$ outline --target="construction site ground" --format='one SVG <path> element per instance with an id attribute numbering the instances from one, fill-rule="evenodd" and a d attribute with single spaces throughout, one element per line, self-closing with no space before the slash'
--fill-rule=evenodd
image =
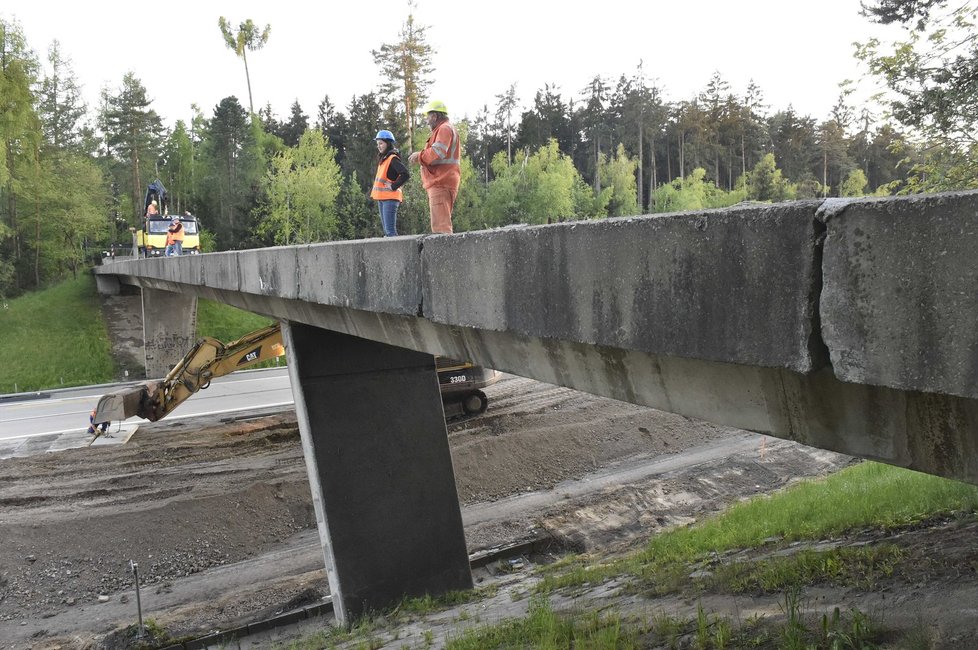
<path id="1" fill-rule="evenodd" d="M 139 566 L 142 614 L 175 638 L 197 637 L 321 601 L 328 589 L 294 411 L 154 423 L 143 426 L 126 444 L 68 450 L 0 461 L 0 649 L 127 647 L 119 631 L 135 623 L 137 614 L 131 561 Z M 637 546 L 661 529 L 698 520 L 738 500 L 775 491 L 796 480 L 825 475 L 854 462 L 849 457 L 507 375 L 488 391 L 491 409 L 480 417 L 449 423 L 448 431 L 470 554 L 530 539 L 548 539 L 551 557 L 570 550 L 610 555 Z M 894 539 L 940 560 L 914 574 L 912 566 L 874 594 L 827 586 L 812 589 L 804 602 L 813 613 L 836 605 L 880 614 L 887 626 L 926 625 L 938 647 L 965 647 L 978 627 L 978 587 L 973 525 L 933 522 Z M 389 630 L 385 647 L 436 647 L 465 627 L 524 614 L 540 557 L 526 557 L 499 573 L 488 567 L 475 572 L 479 584 L 500 583 L 499 595 L 473 606 L 476 616 L 451 610 Z M 554 602 L 560 609 L 590 603 L 650 617 L 655 610 L 694 618 L 699 604 L 734 620 L 779 615 L 778 597 L 713 596 L 698 603 L 673 597 L 651 601 L 617 593 L 611 585 L 600 585 Z M 327 619 L 240 641 L 240 647 L 267 647 L 312 633 Z M 874 543 L 874 533 L 867 531 L 841 543 Z"/>

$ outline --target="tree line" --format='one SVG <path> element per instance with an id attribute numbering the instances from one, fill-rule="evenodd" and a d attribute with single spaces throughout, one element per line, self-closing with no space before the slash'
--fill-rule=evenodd
<path id="1" fill-rule="evenodd" d="M 206 113 L 194 104 L 192 118 L 167 127 L 152 106 L 148 89 L 130 72 L 116 89 L 102 91 L 98 107 L 86 107 L 70 63 L 56 41 L 49 47 L 43 65 L 15 22 L 0 21 L 0 293 L 9 297 L 80 271 L 109 244 L 130 242 L 130 228 L 138 228 L 147 184 L 158 177 L 169 190 L 171 213 L 192 212 L 200 217 L 207 251 L 380 236 L 380 223 L 368 194 L 377 159 L 373 136 L 380 127 L 396 132 L 403 153 L 421 148 L 427 135 L 416 124 L 434 72 L 434 51 L 410 13 L 396 39 L 371 52 L 388 82 L 378 91 L 355 96 L 340 108 L 326 94 L 311 117 L 296 101 L 283 119 L 268 105 L 252 111 L 250 74 L 248 107 L 230 95 Z M 547 85 L 522 109 L 515 82 L 489 99 L 474 116 L 453 116 L 464 145 L 462 182 L 455 212 L 455 231 L 523 223 L 530 224 L 728 206 L 745 200 L 766 201 L 975 187 L 972 105 L 939 121 L 927 104 L 906 101 L 915 94 L 907 80 L 892 80 L 893 89 L 904 92 L 902 108 L 882 117 L 848 104 L 849 88 L 844 87 L 830 116 L 820 121 L 788 107 L 772 111 L 754 83 L 739 94 L 717 72 L 693 98 L 668 100 L 641 64 L 614 80 L 596 76 L 575 94 Z M 247 65 L 246 52 L 267 45 L 272 31 L 247 20 L 235 32 L 226 18 L 219 18 L 220 36 Z M 426 232 L 427 199 L 418 178 L 411 178 L 399 217 L 402 234 Z M 858 53 L 872 68 L 890 56 L 881 44 L 869 42 Z M 921 20 L 885 13 L 903 0 L 882 0 L 871 20 Z M 946 110 L 950 87 L 940 103 Z"/>

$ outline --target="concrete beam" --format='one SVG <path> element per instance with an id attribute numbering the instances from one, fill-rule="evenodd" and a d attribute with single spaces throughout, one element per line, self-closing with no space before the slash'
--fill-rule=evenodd
<path id="1" fill-rule="evenodd" d="M 298 420 L 335 612 L 339 622 L 346 625 L 366 612 L 388 607 L 406 596 L 438 595 L 472 586 L 459 504 L 433 356 L 296 323 L 282 323 Z"/>
<path id="2" fill-rule="evenodd" d="M 824 286 L 821 296 L 821 323 L 835 374 L 842 381 L 974 398 L 978 396 L 978 192 L 964 192 L 890 199 L 827 202 L 822 211 L 827 228 L 823 266 Z"/>
<path id="3" fill-rule="evenodd" d="M 451 237 L 432 237 L 424 242 L 424 314 L 433 322 L 680 357 L 810 372 L 828 362 L 817 342 L 816 315 L 822 224 L 815 218 L 819 202 L 811 201 L 685 214 L 596 221 L 467 233 Z"/>
<path id="4" fill-rule="evenodd" d="M 146 378 L 163 378 L 184 356 L 191 348 L 195 342 L 197 296 L 146 288 L 142 289 L 142 309 Z"/>

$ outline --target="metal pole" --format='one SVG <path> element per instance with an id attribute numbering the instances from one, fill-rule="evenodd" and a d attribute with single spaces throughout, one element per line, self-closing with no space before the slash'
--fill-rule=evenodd
<path id="1" fill-rule="evenodd" d="M 136 638 L 141 638 L 145 636 L 145 631 L 142 618 L 141 605 L 139 582 L 138 575 L 138 564 L 130 560 L 131 569 L 135 580 L 135 588 L 137 608 L 138 618 L 138 633 Z"/>

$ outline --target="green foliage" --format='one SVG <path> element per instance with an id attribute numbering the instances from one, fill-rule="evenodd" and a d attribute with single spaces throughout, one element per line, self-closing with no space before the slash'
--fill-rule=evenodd
<path id="1" fill-rule="evenodd" d="M 893 117 L 901 124 L 922 134 L 926 141 L 927 160 L 912 170 L 914 191 L 935 191 L 978 187 L 978 166 L 975 162 L 975 132 L 978 127 L 978 114 L 974 109 L 978 86 L 978 32 L 974 29 L 978 18 L 978 8 L 970 3 L 914 2 L 906 0 L 868 2 L 867 15 L 878 22 L 901 24 L 905 30 L 901 39 L 886 44 L 874 38 L 858 45 L 856 56 L 867 65 L 870 73 L 882 81 L 894 96 L 889 102 Z"/>
<path id="2" fill-rule="evenodd" d="M 113 377 L 114 369 L 109 350 L 108 336 L 98 308 L 94 279 L 90 274 L 84 274 L 75 279 L 65 281 L 44 291 L 34 292 L 0 304 L 0 328 L 5 334 L 0 340 L 0 394 L 109 382 Z"/>
<path id="3" fill-rule="evenodd" d="M 267 211 L 257 230 L 259 234 L 270 236 L 275 244 L 286 245 L 334 240 L 339 237 L 339 224 L 336 212 L 336 201 L 341 189 L 340 169 L 335 160 L 335 152 L 326 143 L 321 130 L 308 130 L 301 137 L 297 148 L 284 150 L 272 159 L 270 169 L 263 182 Z"/>
<path id="4" fill-rule="evenodd" d="M 855 169 L 851 171 L 843 182 L 839 194 L 843 197 L 856 197 L 865 195 L 868 181 L 864 172 L 860 169 Z"/>
<path id="5" fill-rule="evenodd" d="M 767 202 L 779 202 L 795 198 L 796 189 L 789 181 L 782 176 L 782 172 L 776 165 L 774 154 L 766 154 L 755 166 L 753 170 L 748 174 L 745 183 L 748 199 Z"/>
<path id="6" fill-rule="evenodd" d="M 614 157 L 610 159 L 603 154 L 599 158 L 599 173 L 602 187 L 611 190 L 608 202 L 608 215 L 613 217 L 635 215 L 639 213 L 637 201 L 635 172 L 637 168 L 637 161 L 629 157 L 625 151 L 624 144 L 618 144 Z"/>
<path id="7" fill-rule="evenodd" d="M 241 57 L 244 63 L 249 97 L 249 108 L 250 114 L 254 114 L 252 95 L 247 59 L 247 52 L 260 50 L 268 41 L 270 34 L 270 25 L 266 25 L 263 30 L 257 25 L 250 18 L 240 23 L 237 32 L 233 31 L 229 21 L 221 15 L 218 25 L 226 46 L 235 52 L 237 56 Z"/>
<path id="8" fill-rule="evenodd" d="M 485 648 L 568 648 L 575 647 L 600 648 L 642 648 L 637 632 L 625 625 L 620 615 L 612 613 L 603 615 L 592 612 L 573 612 L 568 615 L 555 613 L 548 599 L 538 597 L 531 600 L 527 618 L 509 621 L 493 626 L 486 626 L 465 632 L 445 644 L 446 650 L 481 650 Z"/>
<path id="9" fill-rule="evenodd" d="M 702 168 L 695 168 L 688 177 L 674 180 L 670 183 L 661 186 L 654 191 L 652 197 L 654 212 L 672 212 L 691 211 L 724 207 L 735 204 L 745 198 L 745 192 L 741 190 L 725 192 L 706 179 L 706 171 Z"/>
<path id="10" fill-rule="evenodd" d="M 516 152 L 513 165 L 508 164 L 505 152 L 498 153 L 493 161 L 495 180 L 489 185 L 482 208 L 481 220 L 489 226 L 499 226 L 517 223 L 534 224 L 551 223 L 576 218 L 595 216 L 594 212 L 605 207 L 592 202 L 593 198 L 581 184 L 579 175 L 570 158 L 561 154 L 556 140 L 552 140 L 529 157 L 525 151 Z"/>
<path id="11" fill-rule="evenodd" d="M 432 61 L 434 50 L 427 42 L 426 32 L 427 27 L 416 24 L 413 14 L 413 5 L 408 4 L 410 8 L 407 20 L 403 23 L 396 42 L 382 44 L 378 50 L 370 50 L 375 62 L 386 81 L 381 88 L 382 95 L 400 105 L 406 124 L 407 143 L 412 144 L 417 128 L 417 117 L 423 104 L 427 97 L 427 89 L 430 84 L 430 77 L 434 72 Z"/>

